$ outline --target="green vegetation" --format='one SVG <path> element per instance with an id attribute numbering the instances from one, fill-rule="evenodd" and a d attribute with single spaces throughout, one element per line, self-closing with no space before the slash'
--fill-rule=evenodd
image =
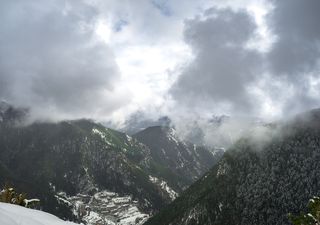
<path id="1" fill-rule="evenodd" d="M 162 132 L 162 143 L 156 143 L 153 150 L 144 143 L 136 138 L 114 130 L 107 128 L 102 125 L 89 120 L 83 120 L 67 121 L 56 123 L 35 123 L 25 126 L 3 126 L 0 121 L 0 144 L 1 148 L 0 155 L 0 186 L 9 181 L 18 190 L 22 190 L 33 196 L 37 196 L 41 201 L 41 210 L 51 213 L 61 218 L 75 221 L 76 219 L 72 211 L 73 206 L 64 201 L 60 201 L 56 194 L 64 192 L 66 196 L 74 196 L 79 194 L 92 196 L 99 190 L 106 190 L 123 195 L 129 195 L 139 203 L 139 209 L 147 213 L 155 213 L 173 200 L 171 193 L 164 185 L 166 184 L 175 191 L 179 193 L 195 179 L 200 174 L 208 169 L 213 155 L 209 151 L 207 155 L 202 154 L 194 149 L 194 146 L 187 146 L 168 136 L 169 132 Z M 197 166 L 202 164 L 201 158 L 205 158 L 206 166 Z M 159 139 L 158 130 L 152 139 Z M 163 155 L 159 157 L 154 153 L 159 150 Z M 185 160 L 179 161 L 181 155 Z M 194 172 L 192 177 L 188 171 Z M 172 159 L 169 163 L 165 158 Z M 198 155 L 205 156 L 198 159 Z"/>
<path id="2" fill-rule="evenodd" d="M 320 124 L 308 123 L 287 125 L 281 135 L 273 137 L 272 141 L 259 146 L 247 139 L 240 140 L 230 149 L 224 155 L 217 165 L 216 165 L 198 181 L 191 186 L 173 202 L 147 221 L 144 225 L 167 225 L 171 224 L 190 225 L 202 225 L 206 224 L 215 225 L 227 224 L 232 225 L 287 225 L 292 224 L 287 215 L 291 211 L 294 215 L 302 211 L 305 203 L 313 196 L 320 196 L 320 163 Z M 311 213 L 298 217 L 291 217 L 300 225 L 315 225 L 320 222 L 309 218 L 317 218 L 319 212 L 315 210 L 318 206 L 318 200 L 314 199 L 315 203 L 311 202 Z M 308 221 L 314 223 L 306 223 Z"/>
<path id="3" fill-rule="evenodd" d="M 307 213 L 302 213 L 298 216 L 295 216 L 291 214 L 289 214 L 289 217 L 291 221 L 294 225 L 319 225 L 320 223 L 320 198 L 318 197 L 313 197 L 313 198 L 309 200 L 308 206 L 309 212 Z"/>
<path id="4" fill-rule="evenodd" d="M 35 207 L 39 202 L 39 200 L 37 199 L 28 200 L 25 193 L 17 193 L 14 188 L 11 187 L 7 185 L 5 185 L 5 186 L 1 192 L 0 193 L 0 202 L 14 204 L 26 207 L 31 208 Z"/>
<path id="5" fill-rule="evenodd" d="M 88 120 L 78 120 L 55 123 L 35 123 L 28 126 L 19 127 L 9 126 L 0 126 L 0 144 L 2 148 L 0 152 L 0 186 L 9 181 L 18 190 L 22 190 L 33 196 L 37 196 L 41 201 L 41 207 L 44 211 L 49 212 L 63 219 L 74 220 L 74 216 L 69 205 L 57 200 L 56 193 L 63 191 L 70 197 L 80 193 L 91 195 L 98 190 L 108 190 L 123 194 L 130 195 L 141 203 L 141 208 L 147 212 L 158 210 L 170 201 L 169 194 L 150 181 L 149 175 L 155 176 L 156 172 L 150 169 L 153 160 L 150 156 L 150 150 L 144 145 L 123 133 L 106 128 L 101 125 Z"/>

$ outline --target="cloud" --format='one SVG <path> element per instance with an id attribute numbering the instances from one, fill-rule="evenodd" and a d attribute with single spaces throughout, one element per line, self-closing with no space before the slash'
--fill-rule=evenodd
<path id="1" fill-rule="evenodd" d="M 319 107 L 319 95 L 313 92 L 315 81 L 319 79 L 320 63 L 320 27 L 317 25 L 320 18 L 319 12 L 320 8 L 320 2 L 315 0 L 307 1 L 285 1 L 271 0 L 274 8 L 267 17 L 269 29 L 276 35 L 276 40 L 267 56 L 268 70 L 272 76 L 282 80 L 283 86 L 289 86 L 292 91 L 291 97 L 282 102 L 282 112 L 284 115 L 293 114 L 313 108 Z"/>
<path id="2" fill-rule="evenodd" d="M 199 116 L 217 114 L 269 116 L 275 117 L 297 112 L 318 106 L 319 92 L 319 49 L 320 29 L 318 25 L 320 5 L 318 1 L 278 0 L 233 0 L 223 2 L 202 0 L 196 1 L 179 1 L 153 0 L 125 1 L 82 0 L 78 1 L 60 0 L 39 1 L 6 0 L 1 2 L 0 15 L 1 22 L 0 29 L 0 97 L 21 106 L 30 106 L 35 117 L 53 117 L 57 119 L 88 117 L 103 120 L 110 117 L 121 122 L 136 111 L 142 111 L 152 117 L 167 115 L 173 118 L 190 117 L 192 121 Z"/>
<path id="3" fill-rule="evenodd" d="M 313 71 L 319 62 L 320 50 L 320 28 L 318 23 L 320 20 L 320 16 L 319 12 L 320 8 L 320 2 L 316 0 L 304 1 L 295 0 L 291 1 L 285 1 L 273 0 L 274 9 L 269 16 L 269 27 L 277 36 L 278 41 L 274 44 L 269 56 L 270 66 L 273 72 L 280 75 L 283 74 L 291 76 L 296 76 L 302 73 Z"/>
<path id="4" fill-rule="evenodd" d="M 185 42 L 192 48 L 193 58 L 187 65 L 183 67 L 177 79 L 171 88 L 170 93 L 174 103 L 170 111 L 172 119 L 183 135 L 188 137 L 188 131 L 192 131 L 200 127 L 204 133 L 205 143 L 210 144 L 225 140 L 218 135 L 225 137 L 242 135 L 242 130 L 248 130 L 252 125 L 251 121 L 261 121 L 257 117 L 267 120 L 276 120 L 283 117 L 287 118 L 300 112 L 319 107 L 320 53 L 320 28 L 317 24 L 320 19 L 320 1 L 278 0 L 260 1 L 258 7 L 252 3 L 241 7 L 237 4 L 232 7 L 214 7 L 197 16 L 185 22 L 184 33 Z M 232 122 L 218 129 L 206 121 L 213 115 L 224 115 L 231 115 Z"/>
<path id="5" fill-rule="evenodd" d="M 115 54 L 115 58 L 122 76 L 122 86 L 125 86 L 130 91 L 132 98 L 131 102 L 116 112 L 114 119 L 119 123 L 124 123 L 126 118 L 138 111 L 143 111 L 155 117 L 154 112 L 159 116 L 159 108 L 163 113 L 166 103 L 166 98 L 168 89 L 175 78 L 175 73 L 176 67 L 190 57 L 190 50 L 183 40 L 182 32 L 183 28 L 183 18 L 194 14 L 193 7 L 196 3 L 190 4 L 194 1 L 186 1 L 184 5 L 178 4 L 180 1 L 144 0 L 135 1 L 125 0 L 120 2 L 115 0 L 106 1 L 96 0 L 94 3 L 97 7 L 100 13 L 99 23 L 103 24 L 99 33 L 112 48 Z M 113 29 L 118 26 L 119 21 L 126 21 L 126 24 L 118 31 Z M 163 12 L 161 6 L 170 11 L 170 17 Z"/>
<path id="6" fill-rule="evenodd" d="M 213 8 L 205 12 L 205 18 L 197 17 L 191 20 L 186 21 L 184 34 L 186 42 L 191 46 L 194 54 L 194 59 L 183 71 L 171 90 L 173 96 L 180 102 L 186 102 L 187 104 L 206 107 L 221 103 L 225 103 L 233 106 L 234 110 L 243 111 L 251 104 L 250 99 L 247 93 L 246 86 L 255 80 L 261 69 L 261 56 L 256 50 L 246 48 L 246 44 L 251 39 L 257 28 L 252 18 L 244 11 L 239 11 L 235 12 L 227 9 L 219 10 Z"/>
<path id="7" fill-rule="evenodd" d="M 109 114 L 130 100 L 124 91 L 117 88 L 120 78 L 119 70 L 115 62 L 113 52 L 108 46 L 97 39 L 95 35 L 97 12 L 95 8 L 84 1 L 65 1 L 61 0 L 49 1 L 31 0 L 33 1 L 2 1 L 0 12 L 1 25 L 0 30 L 0 97 L 14 104 L 30 107 L 34 116 L 41 117 L 73 118 L 78 117 L 97 117 Z"/>
<path id="8" fill-rule="evenodd" d="M 17 105 L 30 107 L 34 118 L 69 119 L 83 117 L 89 117 L 101 120 L 111 119 L 119 121 L 138 110 L 147 110 L 152 114 L 165 104 L 168 89 L 174 79 L 175 67 L 189 57 L 190 53 L 182 39 L 183 19 L 189 17 L 203 10 L 209 3 L 205 0 L 197 2 L 187 0 L 182 7 L 180 1 L 142 0 L 134 2 L 129 0 L 117 1 L 90 0 L 72 1 L 67 0 L 47 1 L 33 0 L 26 2 L 19 0 L 1 2 L 1 13 L 0 18 L 3 22 L 0 28 L 1 35 L 0 40 L 1 52 L 0 99 L 5 99 Z"/>
<path id="9" fill-rule="evenodd" d="M 254 8 L 251 4 L 242 9 L 212 8 L 201 15 L 186 21 L 184 34 L 185 40 L 192 49 L 195 59 L 183 69 L 171 90 L 172 98 L 186 108 L 209 111 L 213 114 L 224 108 L 225 114 L 238 115 L 246 115 L 268 117 L 278 117 L 290 115 L 319 106 L 319 94 L 314 91 L 318 85 L 320 66 L 320 29 L 317 23 L 320 19 L 320 1 L 301 1 L 297 0 L 291 1 L 270 0 L 262 4 L 267 11 L 263 15 L 262 20 L 256 21 L 249 10 Z M 268 47 L 260 45 L 266 42 Z"/>

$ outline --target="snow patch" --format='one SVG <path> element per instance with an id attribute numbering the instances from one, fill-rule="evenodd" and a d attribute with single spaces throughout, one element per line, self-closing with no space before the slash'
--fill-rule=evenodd
<path id="1" fill-rule="evenodd" d="M 130 137 L 130 136 L 126 134 L 126 137 L 129 143 L 130 142 L 132 141 L 132 137 Z"/>
<path id="2" fill-rule="evenodd" d="M 100 136 L 102 140 L 104 140 L 108 145 L 113 146 L 115 145 L 108 141 L 108 140 L 105 133 L 101 131 L 96 128 L 93 128 L 92 131 L 92 133 Z"/>
<path id="3" fill-rule="evenodd" d="M 176 136 L 176 131 L 172 128 L 170 128 L 167 134 L 168 139 L 174 142 L 176 142 L 174 143 L 178 146 L 179 145 L 179 141 L 177 135 Z"/>
<path id="4" fill-rule="evenodd" d="M 157 185 L 163 190 L 168 193 L 171 200 L 173 200 L 178 197 L 178 193 L 173 190 L 167 183 L 167 182 L 164 181 L 159 179 L 159 178 L 151 176 L 152 175 L 149 175 L 149 179 L 152 183 Z"/>
<path id="5" fill-rule="evenodd" d="M 99 130 L 95 128 L 93 128 L 92 131 L 92 133 L 99 135 L 102 139 L 105 139 L 106 137 L 104 133 Z"/>
<path id="6" fill-rule="evenodd" d="M 5 203 L 0 203 L 0 224 L 3 225 L 77 225 L 74 223 L 64 221 L 53 215 L 42 211 L 31 209 L 16 205 Z"/>

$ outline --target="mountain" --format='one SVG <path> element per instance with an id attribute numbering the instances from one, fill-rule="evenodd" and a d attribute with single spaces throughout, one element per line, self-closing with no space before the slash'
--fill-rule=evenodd
<path id="1" fill-rule="evenodd" d="M 95 200 L 103 203 L 101 199 L 119 201 L 128 205 L 130 202 L 134 209 L 148 214 L 158 210 L 171 201 L 173 190 L 168 186 L 163 187 L 159 184 L 167 182 L 160 179 L 156 182 L 157 176 L 150 169 L 150 165 L 156 165 L 160 170 L 162 166 L 154 162 L 151 156 L 149 148 L 123 133 L 107 128 L 88 120 L 80 120 L 55 123 L 37 123 L 27 126 L 8 126 L 0 123 L 0 185 L 8 181 L 21 190 L 41 199 L 43 209 L 65 219 L 74 219 L 77 213 L 72 213 L 77 202 L 88 203 L 92 197 L 102 197 Z M 122 205 L 116 204 L 117 208 Z"/>
<path id="2" fill-rule="evenodd" d="M 293 120 L 270 126 L 271 132 L 265 134 L 264 138 L 269 135 L 269 140 L 262 142 L 251 137 L 245 137 L 241 139 L 227 151 L 219 162 L 199 180 L 192 185 L 178 198 L 145 223 L 145 225 L 219 225 L 223 224 L 234 225 L 270 225 L 282 225 L 291 224 L 288 220 L 288 213 L 298 214 L 305 209 L 306 205 L 311 196 L 320 196 L 320 110 L 315 110 L 299 115 Z"/>
<path id="3" fill-rule="evenodd" d="M 49 123 L 39 122 L 28 125 L 19 125 L 23 117 L 25 111 L 4 104 L 1 111 L 0 132 L 0 186 L 8 182 L 20 192 L 26 192 L 30 198 L 36 197 L 41 200 L 41 208 L 61 218 L 93 224 L 104 222 L 126 224 L 141 224 L 152 214 L 158 211 L 177 197 L 180 192 L 194 181 L 215 163 L 215 155 L 203 147 L 199 148 L 192 145 L 187 148 L 183 142 L 173 142 L 173 136 L 163 136 L 162 142 L 168 144 L 164 151 L 170 154 L 177 146 L 182 159 L 174 158 L 180 163 L 187 165 L 179 168 L 165 160 L 159 160 L 157 152 L 157 146 L 147 145 L 139 141 L 136 137 L 132 137 L 89 120 L 64 121 L 57 123 Z M 188 178 L 187 173 L 176 172 L 183 169 L 187 169 L 193 173 Z M 153 136 L 154 142 L 158 143 L 158 136 Z M 147 129 L 144 134 L 152 131 L 154 129 Z M 204 162 L 204 166 L 196 165 Z"/>
<path id="4" fill-rule="evenodd" d="M 166 169 L 171 172 L 162 178 L 169 181 L 167 182 L 180 191 L 187 187 L 199 178 L 215 164 L 222 156 L 224 151 L 220 149 L 215 149 L 188 143 L 180 139 L 173 128 L 164 126 L 154 126 L 146 129 L 133 135 L 137 140 L 149 147 L 152 158 L 161 165 L 165 165 Z M 161 173 L 156 175 L 162 177 Z"/>

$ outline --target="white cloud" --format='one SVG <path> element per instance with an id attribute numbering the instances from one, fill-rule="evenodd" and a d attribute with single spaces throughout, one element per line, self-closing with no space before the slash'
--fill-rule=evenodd
<path id="1" fill-rule="evenodd" d="M 1 2 L 0 17 L 2 21 L 0 44 L 2 55 L 0 80 L 3 87 L 0 91 L 0 98 L 5 98 L 15 103 L 32 106 L 36 117 L 75 118 L 84 116 L 104 120 L 124 121 L 127 116 L 137 111 L 146 111 L 150 114 L 168 114 L 172 117 L 186 116 L 195 117 L 199 115 L 248 113 L 265 117 L 277 117 L 290 109 L 295 112 L 316 105 L 319 83 L 318 72 L 319 34 L 317 27 L 300 27 L 301 23 L 311 23 L 316 17 L 318 3 L 305 4 L 303 8 L 297 0 L 288 6 L 289 1 L 263 0 L 229 0 L 225 1 L 211 0 L 187 1 L 176 0 L 169 1 L 161 0 L 119 0 L 47 1 L 33 0 L 29 2 L 7 0 Z M 297 20 L 287 9 L 307 15 L 304 20 Z M 210 12 L 209 8 L 214 8 L 216 19 Z M 299 48 L 292 48 L 296 42 L 301 44 Z M 179 95 L 173 94 L 175 90 L 182 90 Z M 306 45 L 310 50 L 301 48 Z M 288 76 L 293 72 L 294 76 Z"/>

